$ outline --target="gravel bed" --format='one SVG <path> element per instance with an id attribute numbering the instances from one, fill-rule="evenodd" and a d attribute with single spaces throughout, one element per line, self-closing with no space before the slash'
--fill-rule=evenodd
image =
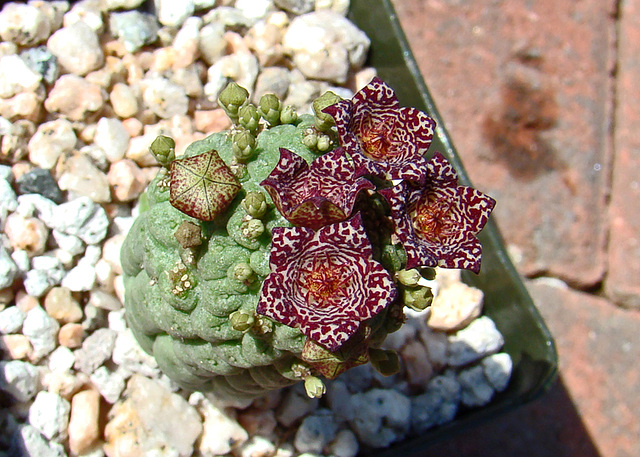
<path id="1" fill-rule="evenodd" d="M 354 456 L 362 449 L 384 447 L 453 419 L 459 409 L 483 406 L 507 385 L 511 371 L 511 358 L 501 351 L 503 339 L 491 319 L 482 315 L 482 292 L 461 283 L 458 271 L 442 270 L 433 286 L 437 296 L 427 313 L 407 315 L 407 325 L 387 338 L 386 347 L 397 350 L 404 364 L 401 373 L 385 378 L 367 366 L 356 367 L 327 384 L 327 393 L 322 399 L 309 399 L 299 384 L 247 404 L 224 404 L 213 395 L 183 391 L 160 372 L 155 361 L 141 350 L 126 324 L 119 252 L 124 238 L 137 213 L 137 199 L 159 168 L 147 147 L 160 133 L 176 138 L 178 155 L 190 143 L 231 126 L 216 102 L 219 93 L 231 79 L 250 89 L 253 101 L 272 91 L 301 112 L 309 112 L 312 100 L 328 89 L 348 98 L 373 78 L 376 70 L 364 67 L 370 40 L 345 18 L 349 0 L 157 0 L 154 14 L 139 10 L 142 0 L 88 0 L 71 3 L 67 1 L 7 3 L 0 13 L 0 346 L 0 456 L 240 456 L 244 457 L 313 455 Z"/>

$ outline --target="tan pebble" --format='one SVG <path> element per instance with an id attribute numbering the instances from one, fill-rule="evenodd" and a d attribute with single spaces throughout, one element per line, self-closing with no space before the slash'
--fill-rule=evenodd
<path id="1" fill-rule="evenodd" d="M 104 62 L 104 54 L 100 46 L 98 36 L 96 32 L 83 22 L 77 22 L 77 23 L 67 26 L 53 33 L 47 42 L 47 47 L 52 54 L 56 56 L 60 65 L 70 73 L 80 75 L 84 75 L 101 67 Z"/>
<path id="2" fill-rule="evenodd" d="M 79 304 L 73 297 L 70 290 L 65 287 L 53 287 L 47 294 L 44 301 L 44 307 L 48 314 L 62 324 L 73 322 L 79 322 L 83 317 L 83 311 Z"/>
<path id="3" fill-rule="evenodd" d="M 28 145 L 29 153 L 29 158 L 32 163 L 40 167 L 50 169 L 55 166 L 60 156 L 71 151 L 76 147 L 77 139 L 72 123 L 65 119 L 57 119 L 41 124 L 37 129 L 33 136 L 29 141 Z"/>
<path id="4" fill-rule="evenodd" d="M 106 174 L 96 167 L 87 155 L 79 153 L 67 158 L 62 162 L 60 167 L 61 171 L 58 183 L 61 190 L 70 190 L 79 195 L 88 197 L 97 203 L 105 203 L 111 201 L 111 194 L 108 180 Z"/>
<path id="5" fill-rule="evenodd" d="M 42 381 L 43 387 L 49 392 L 57 394 L 66 399 L 70 399 L 75 392 L 82 388 L 82 385 L 86 383 L 86 379 L 83 378 L 84 373 L 79 373 L 76 375 L 68 371 L 58 370 L 54 370 L 44 374 Z"/>
<path id="6" fill-rule="evenodd" d="M 427 349 L 425 347 L 420 341 L 411 341 L 401 349 L 400 354 L 402 358 L 403 364 L 407 372 L 407 377 L 410 384 L 416 386 L 425 386 L 434 374 L 434 369 L 429 361 Z"/>
<path id="7" fill-rule="evenodd" d="M 51 113 L 59 113 L 74 121 L 86 120 L 88 114 L 99 110 L 103 107 L 106 96 L 106 94 L 100 86 L 89 82 L 77 75 L 68 74 L 60 77 L 56 82 L 44 103 L 45 108 Z"/>
<path id="8" fill-rule="evenodd" d="M 43 222 L 36 218 L 30 217 L 25 218 L 18 213 L 13 213 L 6 218 L 4 229 L 11 245 L 15 249 L 23 249 L 32 257 L 44 253 L 49 232 L 47 228 Z"/>
<path id="9" fill-rule="evenodd" d="M 0 116 L 4 117 L 10 120 L 14 120 L 19 118 L 37 122 L 40 118 L 43 111 L 43 103 L 45 94 L 43 90 L 38 90 L 34 92 L 22 92 L 10 98 L 0 98 Z"/>
<path id="10" fill-rule="evenodd" d="M 122 123 L 125 128 L 128 132 L 131 138 L 139 136 L 142 132 L 144 126 L 140 120 L 134 117 L 130 117 L 132 118 L 123 119 Z"/>
<path id="11" fill-rule="evenodd" d="M 183 155 L 186 149 L 191 143 L 204 139 L 207 135 L 201 132 L 197 132 L 185 136 L 177 137 L 176 140 L 176 145 L 175 149 L 177 158 Z"/>
<path id="12" fill-rule="evenodd" d="M 138 111 L 139 107 L 137 98 L 134 90 L 124 83 L 116 83 L 114 86 L 109 96 L 110 97 L 110 101 L 115 113 L 122 118 L 129 118 L 135 115 Z M 138 135 L 130 135 L 134 137 Z"/>
<path id="13" fill-rule="evenodd" d="M 139 112 L 135 117 L 145 126 L 156 124 L 158 121 L 158 115 L 150 109 L 144 109 Z"/>
<path id="14" fill-rule="evenodd" d="M 479 316 L 482 310 L 483 298 L 483 292 L 479 289 L 468 286 L 463 283 L 454 283 L 441 290 L 434 299 L 431 306 L 431 313 L 427 322 L 428 326 L 437 330 L 446 331 L 458 330 L 466 326 L 474 319 Z"/>
<path id="15" fill-rule="evenodd" d="M 151 66 L 151 70 L 161 73 L 166 71 L 172 68 L 176 59 L 177 55 L 176 50 L 170 47 L 162 48 L 156 50 L 153 54 L 154 58 Z"/>
<path id="16" fill-rule="evenodd" d="M 91 83 L 101 87 L 106 90 L 111 86 L 112 80 L 112 73 L 108 70 L 103 68 L 89 73 L 85 76 L 85 80 Z"/>
<path id="17" fill-rule="evenodd" d="M 12 173 L 14 177 L 15 180 L 19 180 L 24 174 L 34 169 L 34 165 L 28 162 L 18 162 L 12 165 Z"/>
<path id="18" fill-rule="evenodd" d="M 125 292 L 123 276 L 121 275 L 117 275 L 114 280 L 114 291 L 116 295 L 116 297 L 120 300 L 121 304 L 125 302 Z"/>
<path id="19" fill-rule="evenodd" d="M 106 41 L 103 45 L 104 52 L 108 55 L 114 55 L 118 57 L 122 58 L 127 55 L 131 56 L 131 54 L 127 51 L 123 42 L 117 39 L 111 39 L 113 40 Z"/>
<path id="20" fill-rule="evenodd" d="M 240 53 L 238 52 L 247 53 L 251 52 L 244 39 L 239 33 L 228 31 L 224 33 L 224 37 L 228 44 L 230 50 L 229 54 Z"/>
<path id="21" fill-rule="evenodd" d="M 114 197 L 117 201 L 124 202 L 131 201 L 137 198 L 145 188 L 147 184 L 144 174 L 136 163 L 129 159 L 122 159 L 112 164 L 107 175 L 109 183 L 112 188 Z"/>
<path id="22" fill-rule="evenodd" d="M 277 421 L 273 410 L 264 410 L 253 408 L 249 408 L 249 409 L 241 411 L 238 416 L 238 421 L 240 424 L 247 432 L 251 436 L 257 435 L 264 436 L 270 436 L 274 431 L 277 425 Z"/>
<path id="23" fill-rule="evenodd" d="M 120 261 L 120 251 L 125 238 L 125 236 L 121 234 L 111 237 L 103 244 L 102 258 L 106 261 L 113 267 L 113 271 L 118 275 L 122 274 L 122 269 Z"/>
<path id="24" fill-rule="evenodd" d="M 10 334 L 8 335 L 3 335 L 0 339 L 0 350 L 4 351 L 8 355 L 10 359 L 16 360 L 29 358 L 31 356 L 33 349 L 27 336 L 20 334 Z"/>
<path id="25" fill-rule="evenodd" d="M 377 75 L 376 69 L 372 67 L 362 69 L 355 74 L 355 87 L 357 91 L 361 90 L 364 87 L 370 83 L 373 78 Z"/>
<path id="26" fill-rule="evenodd" d="M 13 289 L 10 287 L 0 290 L 0 311 L 5 308 L 4 307 L 4 306 L 9 305 L 13 300 L 15 296 Z"/>
<path id="27" fill-rule="evenodd" d="M 132 86 L 139 82 L 144 76 L 144 70 L 133 55 L 128 54 L 123 57 L 123 64 L 127 72 L 127 83 Z"/>
<path id="28" fill-rule="evenodd" d="M 58 338 L 60 345 L 64 346 L 71 349 L 80 347 L 81 346 L 85 336 L 85 332 L 81 324 L 77 323 L 68 323 L 63 325 L 60 329 L 58 334 Z"/>
<path id="29" fill-rule="evenodd" d="M 147 51 L 143 51 L 136 54 L 136 60 L 139 66 L 146 72 L 152 68 L 155 60 L 155 52 Z"/>
<path id="30" fill-rule="evenodd" d="M 204 110 L 196 110 L 194 113 L 194 121 L 196 130 L 208 134 L 218 132 L 229 129 L 231 126 L 231 122 L 223 109 L 218 109 L 202 111 Z"/>
<path id="31" fill-rule="evenodd" d="M 142 167 L 154 166 L 159 164 L 149 149 L 152 142 L 156 139 L 157 135 L 155 134 L 147 134 L 131 138 L 128 149 L 125 157 L 132 160 Z"/>
<path id="32" fill-rule="evenodd" d="M 98 441 L 100 434 L 99 422 L 100 410 L 100 394 L 94 390 L 85 390 L 77 393 L 73 396 L 71 403 L 71 411 L 68 429 L 69 441 L 69 446 L 72 453 L 76 455 L 82 454 L 90 449 Z"/>
<path id="33" fill-rule="evenodd" d="M 88 303 L 98 308 L 103 309 L 109 311 L 116 311 L 122 309 L 123 305 L 115 296 L 99 289 L 95 289 L 91 291 L 90 297 Z"/>
<path id="34" fill-rule="evenodd" d="M 79 132 L 79 137 L 84 143 L 89 144 L 93 142 L 95 135 L 97 127 L 97 124 L 93 123 L 87 125 Z"/>
<path id="35" fill-rule="evenodd" d="M 96 279 L 100 288 L 108 292 L 113 292 L 113 282 L 115 275 L 113 268 L 110 263 L 103 259 L 101 259 L 95 264 Z"/>
<path id="36" fill-rule="evenodd" d="M 21 310 L 26 313 L 37 306 L 39 306 L 39 302 L 37 297 L 27 294 L 24 290 L 20 290 L 16 293 L 15 302 L 16 306 Z"/>

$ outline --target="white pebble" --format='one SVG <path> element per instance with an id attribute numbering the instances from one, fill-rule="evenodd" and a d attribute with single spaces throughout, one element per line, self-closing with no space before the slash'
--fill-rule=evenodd
<path id="1" fill-rule="evenodd" d="M 175 116 L 183 115 L 187 114 L 189 101 L 184 88 L 162 77 L 158 76 L 146 80 L 146 87 L 143 93 L 143 99 L 146 106 L 157 115 L 165 120 Z"/>
<path id="2" fill-rule="evenodd" d="M 8 55 L 0 57 L 0 98 L 9 98 L 24 91 L 33 92 L 38 88 L 42 79 L 41 75 L 30 68 L 23 59 L 16 55 Z"/>
<path id="3" fill-rule="evenodd" d="M 180 26 L 187 18 L 193 14 L 195 9 L 194 0 L 184 0 L 180 1 L 170 0 L 155 0 L 156 13 L 158 17 L 158 20 L 161 24 L 169 26 Z"/>
<path id="4" fill-rule="evenodd" d="M 297 430 L 294 439 L 294 446 L 300 452 L 322 453 L 323 449 L 335 438 L 338 426 L 335 422 L 333 413 L 329 410 L 325 409 L 318 409 L 304 419 Z"/>
<path id="5" fill-rule="evenodd" d="M 157 363 L 153 357 L 143 351 L 130 330 L 118 333 L 113 350 L 112 359 L 115 364 L 128 371 L 151 377 L 158 376 L 159 370 Z"/>
<path id="6" fill-rule="evenodd" d="M 350 429 L 343 429 L 338 432 L 334 440 L 330 443 L 329 448 L 331 455 L 338 457 L 354 457 L 358 454 L 359 448 L 359 444 L 356 436 Z"/>
<path id="7" fill-rule="evenodd" d="M 0 179 L 0 229 L 2 229 L 5 221 L 8 214 L 16 210 L 18 204 L 15 192 L 8 181 L 4 179 Z"/>
<path id="8" fill-rule="evenodd" d="M 63 346 L 59 346 L 49 355 L 48 360 L 48 368 L 52 371 L 66 371 L 70 370 L 73 366 L 75 361 L 75 357 L 73 352 L 68 348 Z"/>
<path id="9" fill-rule="evenodd" d="M 40 391 L 29 409 L 29 423 L 43 434 L 49 440 L 61 441 L 67 437 L 67 428 L 69 420 L 70 406 L 69 402 L 65 399 L 58 395 L 47 391 Z"/>
<path id="10" fill-rule="evenodd" d="M 104 62 L 104 54 L 100 45 L 97 33 L 90 26 L 83 22 L 77 22 L 55 32 L 48 40 L 47 45 L 50 52 L 58 58 L 58 62 L 70 73 L 82 76 L 101 67 Z"/>
<path id="11" fill-rule="evenodd" d="M 116 332 L 107 328 L 100 328 L 95 331 L 84 340 L 81 348 L 75 351 L 75 368 L 87 374 L 91 374 L 106 361 L 111 358 L 116 338 Z"/>
<path id="12" fill-rule="evenodd" d="M 73 257 L 84 252 L 85 250 L 85 245 L 81 239 L 74 235 L 64 233 L 57 230 L 53 230 L 52 234 L 59 248 L 63 250 Z"/>
<path id="13" fill-rule="evenodd" d="M 17 199 L 18 205 L 15 211 L 24 217 L 36 217 L 44 222 L 48 227 L 52 227 L 54 219 L 54 211 L 57 206 L 54 202 L 38 194 L 28 194 L 24 195 L 20 195 Z"/>
<path id="14" fill-rule="evenodd" d="M 494 353 L 500 349 L 504 343 L 504 338 L 497 329 L 493 321 L 487 316 L 482 316 L 474 321 L 467 327 L 459 331 L 453 335 L 449 336 L 448 363 L 452 366 L 461 366 L 475 361 L 487 355 Z"/>
<path id="15" fill-rule="evenodd" d="M 0 36 L 3 41 L 9 41 L 24 46 L 33 46 L 47 39 L 51 29 L 51 25 L 44 14 L 36 7 L 32 5 L 26 5 L 15 2 L 10 2 L 4 6 L 0 15 Z"/>
<path id="16" fill-rule="evenodd" d="M 11 286 L 18 274 L 19 270 L 17 266 L 12 258 L 4 247 L 5 246 L 0 245 L 0 289 L 4 289 Z"/>
<path id="17" fill-rule="evenodd" d="M 91 381 L 98 391 L 105 399 L 108 403 L 113 404 L 119 399 L 125 387 L 125 377 L 118 371 L 113 372 L 104 366 L 100 366 L 91 374 L 90 379 Z"/>
<path id="18" fill-rule="evenodd" d="M 98 121 L 94 138 L 94 144 L 103 149 L 107 158 L 110 162 L 115 162 L 123 158 L 128 148 L 130 136 L 120 120 L 107 118 L 103 117 Z"/>
<path id="19" fill-rule="evenodd" d="M 484 371 L 484 374 L 496 391 L 500 392 L 504 390 L 507 386 L 511 376 L 513 367 L 513 361 L 508 353 L 497 353 L 484 358 L 481 363 Z"/>
<path id="20" fill-rule="evenodd" d="M 10 334 L 19 332 L 22 327 L 24 320 L 26 316 L 26 313 L 16 306 L 10 306 L 0 312 L 0 334 Z"/>
<path id="21" fill-rule="evenodd" d="M 77 138 L 74 132 L 71 122 L 65 119 L 57 119 L 41 124 L 38 128 L 28 144 L 29 152 L 29 160 L 34 164 L 42 168 L 50 169 L 55 166 L 59 158 L 62 154 L 71 152 L 76 144 Z"/>
<path id="22" fill-rule="evenodd" d="M 204 398 L 200 403 L 198 409 L 200 413 L 204 418 L 203 429 L 197 448 L 202 455 L 221 455 L 229 453 L 235 448 L 240 446 L 247 441 L 249 437 L 246 430 L 239 424 L 235 418 L 231 417 L 222 409 L 218 408 L 209 401 Z"/>
<path id="23" fill-rule="evenodd" d="M 42 307 L 37 306 L 28 311 L 23 324 L 23 334 L 28 337 L 33 348 L 32 358 L 36 360 L 41 358 L 52 352 L 57 347 L 57 334 L 60 327 L 57 321 L 46 313 Z"/>
<path id="24" fill-rule="evenodd" d="M 105 237 L 107 233 L 109 222 L 104 208 L 91 200 L 89 197 L 80 197 L 69 202 L 60 205 L 55 208 L 53 222 L 51 227 L 67 234 L 71 234 L 77 236 L 88 244 L 96 244 L 102 241 Z"/>
<path id="25" fill-rule="evenodd" d="M 0 361 L 0 389 L 6 392 L 15 398 L 18 402 L 27 402 L 36 394 L 38 387 L 38 381 L 39 377 L 38 370 L 35 366 L 30 363 L 16 360 L 10 361 Z"/>

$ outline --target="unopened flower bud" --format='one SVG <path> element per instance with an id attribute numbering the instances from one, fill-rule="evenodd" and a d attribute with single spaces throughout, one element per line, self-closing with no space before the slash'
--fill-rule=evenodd
<path id="1" fill-rule="evenodd" d="M 241 130 L 233 135 L 232 142 L 233 154 L 237 161 L 242 163 L 248 161 L 253 154 L 256 144 L 256 138 L 247 130 Z"/>
<path id="2" fill-rule="evenodd" d="M 296 124 L 298 117 L 297 113 L 292 105 L 286 105 L 282 110 L 280 117 L 280 122 L 283 124 Z"/>
<path id="3" fill-rule="evenodd" d="M 150 146 L 150 150 L 160 164 L 165 167 L 168 168 L 173 160 L 175 159 L 175 141 L 171 138 L 167 136 L 160 135 L 152 142 Z"/>
<path id="4" fill-rule="evenodd" d="M 303 144 L 308 148 L 314 150 L 316 149 L 318 141 L 318 136 L 315 130 L 313 129 L 306 129 L 303 134 Z"/>
<path id="5" fill-rule="evenodd" d="M 218 100 L 219 103 L 233 123 L 238 123 L 238 112 L 241 106 L 245 103 L 249 96 L 249 92 L 244 88 L 234 82 L 230 82 L 220 94 Z"/>
<path id="6" fill-rule="evenodd" d="M 370 363 L 378 372 L 384 376 L 389 376 L 399 372 L 400 370 L 400 363 L 398 355 L 395 351 L 375 348 L 369 348 Z"/>
<path id="7" fill-rule="evenodd" d="M 397 272 L 397 278 L 400 283 L 406 286 L 417 286 L 418 282 L 422 277 L 419 272 L 415 269 L 407 270 L 404 269 Z"/>
<path id="8" fill-rule="evenodd" d="M 418 288 L 406 289 L 404 292 L 404 304 L 415 311 L 419 312 L 424 310 L 431 305 L 433 299 L 433 295 L 432 291 L 430 287 L 416 287 Z"/>
<path id="9" fill-rule="evenodd" d="M 280 120 L 280 115 L 282 110 L 282 106 L 280 101 L 276 95 L 271 93 L 267 93 L 262 96 L 259 103 L 258 111 L 262 117 L 266 120 L 270 127 L 279 124 Z"/>
<path id="10" fill-rule="evenodd" d="M 244 198 L 241 203 L 242 207 L 244 208 L 248 215 L 254 218 L 261 218 L 266 212 L 268 208 L 265 195 L 261 192 L 248 192 Z"/>
<path id="11" fill-rule="evenodd" d="M 248 312 L 244 310 L 237 310 L 229 315 L 230 323 L 232 328 L 237 331 L 244 332 L 248 331 L 253 325 L 255 321 L 253 314 Z"/>
<path id="12" fill-rule="evenodd" d="M 240 108 L 238 112 L 239 118 L 238 122 L 241 126 L 255 135 L 259 127 L 260 115 L 258 112 L 256 107 L 252 104 L 246 104 Z"/>
<path id="13" fill-rule="evenodd" d="M 331 140 L 329 136 L 324 134 L 319 134 L 318 137 L 317 141 L 316 148 L 319 152 L 326 152 L 330 149 L 331 145 Z"/>
<path id="14" fill-rule="evenodd" d="M 249 220 L 242 223 L 241 228 L 241 232 L 243 237 L 249 239 L 256 239 L 264 233 L 265 229 L 264 223 L 259 219 L 253 218 Z"/>
<path id="15" fill-rule="evenodd" d="M 326 391 L 326 387 L 321 379 L 315 376 L 307 376 L 304 380 L 304 384 L 305 390 L 307 394 L 310 398 L 320 398 Z"/>
<path id="16" fill-rule="evenodd" d="M 237 280 L 244 282 L 249 280 L 254 276 L 254 272 L 250 265 L 246 262 L 242 262 L 237 264 L 233 268 L 232 273 L 232 277 Z"/>
<path id="17" fill-rule="evenodd" d="M 341 101 L 341 97 L 331 91 L 327 91 L 313 102 L 313 108 L 315 115 L 315 124 L 319 131 L 328 131 L 334 124 L 334 120 L 332 116 L 322 111 L 329 106 L 331 106 L 340 101 Z"/>

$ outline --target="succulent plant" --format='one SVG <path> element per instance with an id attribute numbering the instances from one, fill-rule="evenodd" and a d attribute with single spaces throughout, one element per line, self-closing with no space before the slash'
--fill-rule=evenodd
<path id="1" fill-rule="evenodd" d="M 353 366 L 370 363 L 386 376 L 399 368 L 398 355 L 380 347 L 387 334 L 402 326 L 404 306 L 421 311 L 430 305 L 432 295 L 422 278 L 432 279 L 434 266 L 480 269 L 481 246 L 476 238 L 493 207 L 495 201 L 475 189 L 458 185 L 453 167 L 438 153 L 425 158 L 434 130 L 434 121 L 418 110 L 400 107 L 391 88 L 377 78 L 348 101 L 329 93 L 314 105 L 316 115 L 299 115 L 272 96 L 264 97 L 257 109 L 247 103 L 247 92 L 234 85 L 221 94 L 221 103 L 239 125 L 231 132 L 219 132 L 190 145 L 182 156 L 175 159 L 173 142 L 163 137 L 150 148 L 163 166 L 140 200 L 141 211 L 123 245 L 121 256 L 124 271 L 126 317 L 141 346 L 156 358 L 162 371 L 186 389 L 216 392 L 217 396 L 235 399 L 250 398 L 302 380 L 309 395 L 316 398 L 325 392 L 322 378 L 332 379 Z"/>

